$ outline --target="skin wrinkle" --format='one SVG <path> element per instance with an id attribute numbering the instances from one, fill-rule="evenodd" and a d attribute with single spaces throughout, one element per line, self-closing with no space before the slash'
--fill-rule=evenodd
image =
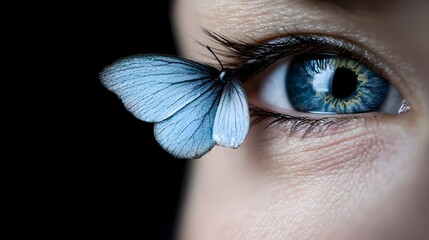
<path id="1" fill-rule="evenodd" d="M 371 162 L 375 161 L 380 157 L 379 155 L 384 153 L 386 149 L 390 149 L 392 146 L 388 139 L 383 139 L 373 134 L 369 134 L 362 130 L 360 133 L 354 133 L 332 140 L 320 142 L 306 143 L 303 145 L 308 147 L 293 148 L 293 145 L 301 145 L 301 141 L 284 148 L 280 151 L 276 150 L 260 154 L 260 159 L 270 159 L 268 162 L 270 172 L 277 176 L 286 174 L 287 178 L 292 178 L 312 176 L 318 173 L 323 175 L 330 174 L 335 174 L 339 171 L 343 172 L 346 171 L 351 174 L 356 173 L 359 168 L 371 166 Z M 259 150 L 258 146 L 269 146 L 273 148 L 280 149 L 276 147 L 282 143 L 272 142 L 274 143 L 266 143 L 262 144 L 256 143 L 254 148 Z"/>
<path id="2" fill-rule="evenodd" d="M 248 204 L 251 206 L 258 206 L 257 209 L 248 207 L 243 213 L 243 217 L 237 220 L 238 224 L 250 222 L 257 228 L 244 231 L 236 226 L 230 228 L 235 229 L 236 234 L 232 234 L 232 239 L 283 239 L 279 233 L 278 229 L 282 229 L 291 236 L 299 236 L 301 237 L 292 239 L 308 239 L 315 236 L 319 237 L 320 229 L 314 226 L 323 224 L 321 222 L 316 223 L 318 216 L 323 216 L 327 210 L 334 218 L 324 218 L 324 222 L 328 226 L 334 227 L 335 216 L 342 214 L 332 214 L 335 212 L 347 212 L 348 208 L 341 203 L 349 197 L 347 194 L 339 193 L 340 189 L 328 188 L 335 185 L 328 185 L 326 181 L 354 182 L 349 178 L 344 178 L 344 175 L 335 176 L 335 180 L 318 179 L 317 183 L 321 183 L 325 184 L 326 188 L 321 188 L 314 182 L 292 186 L 289 184 L 281 184 L 277 185 L 277 182 L 273 182 L 259 194 L 260 198 L 256 197 L 257 203 L 252 202 Z M 326 205 L 322 208 L 317 207 L 319 204 L 324 205 L 319 199 L 324 199 L 320 195 L 325 195 L 327 191 L 339 192 L 330 196 L 339 200 L 331 203 L 339 203 L 327 207 Z M 301 227 L 296 226 L 307 226 L 305 232 L 308 236 L 301 236 L 302 231 Z M 290 205 L 297 206 L 292 210 L 284 207 Z M 279 194 L 289 197 L 274 197 Z M 266 199 L 277 199 L 276 203 Z M 312 214 L 315 209 L 319 210 L 316 214 Z M 273 218 L 265 218 L 264 215 L 275 217 Z M 261 226 L 268 226 L 268 228 L 261 228 Z M 215 239 L 226 239 L 221 237 Z M 311 227 L 311 223 L 316 225 Z M 278 213 L 284 213 L 279 216 Z M 312 216 L 310 219 L 306 216 Z M 295 191 L 290 190 L 295 188 Z"/>
<path id="3" fill-rule="evenodd" d="M 329 176 L 325 174 L 321 174 L 316 177 L 310 175 L 311 179 L 310 181 L 302 181 L 302 178 L 296 179 L 294 175 L 292 178 L 300 183 L 296 185 L 287 185 L 287 188 L 290 188 L 292 186 L 296 186 L 300 184 L 305 186 L 309 185 L 311 183 L 317 185 L 322 185 L 325 189 L 334 187 L 338 185 L 338 177 L 344 177 L 349 176 L 344 181 L 348 183 L 346 186 L 354 186 L 353 189 L 347 190 L 343 190 L 343 193 L 337 195 L 343 195 L 346 199 L 352 196 L 350 193 L 353 193 L 354 197 L 358 196 L 362 199 L 362 204 L 365 202 L 371 202 L 372 200 L 365 194 L 358 194 L 359 190 L 358 192 L 355 186 L 365 186 L 369 179 L 371 179 L 371 175 L 374 174 L 367 171 L 364 172 L 367 174 L 344 174 L 344 171 L 340 171 L 340 172 L 329 175 L 334 179 L 330 181 L 336 184 L 329 184 L 320 179 L 328 178 Z M 346 207 L 343 206 L 344 210 L 341 211 L 349 214 L 340 214 L 341 216 L 348 215 L 355 215 L 351 212 L 348 212 Z M 283 183 L 289 181 L 281 177 L 282 186 L 286 187 Z M 350 177 L 354 177 L 355 179 L 354 181 L 350 180 Z M 366 189 L 363 187 L 360 191 L 364 192 Z M 338 201 L 338 205 L 341 206 L 342 201 Z M 303 236 L 299 236 L 301 237 L 296 239 L 307 239 L 305 238 L 300 238 Z M 355 184 L 352 182 L 359 182 L 359 184 Z M 388 185 L 385 185 L 385 192 Z M 288 217 L 289 216 L 295 216 L 289 213 Z M 370 166 L 367 166 L 368 169 L 371 169 Z M 380 189 L 376 191 L 381 192 Z M 325 238 L 316 238 L 319 239 L 323 239 Z M 278 192 L 282 192 L 280 189 Z M 312 216 L 316 218 L 318 216 Z M 364 201 L 363 199 L 368 199 Z M 311 157 L 308 158 L 311 160 Z M 284 164 L 284 160 L 282 163 Z M 281 169 L 278 171 L 282 171 Z M 332 215 L 332 211 L 330 214 Z M 331 238 L 326 238 L 327 239 Z"/>
<path id="4" fill-rule="evenodd" d="M 213 5 L 210 0 L 198 1 L 189 1 L 201 6 L 199 14 L 203 22 L 198 24 L 212 30 L 212 31 L 221 33 L 232 38 L 236 37 L 243 40 L 243 36 L 248 36 L 254 39 L 264 39 L 284 33 L 285 28 L 292 30 L 299 28 L 301 32 L 307 29 L 312 32 L 331 33 L 337 32 L 344 37 L 350 35 L 352 39 L 359 39 L 365 44 L 370 39 L 374 38 L 374 35 L 366 37 L 369 31 L 362 29 L 351 21 L 338 21 L 338 17 L 341 17 L 342 13 L 337 11 L 335 15 L 329 14 L 332 10 L 327 11 L 322 11 L 318 5 L 302 4 L 306 1 L 282 1 L 284 0 L 270 1 L 259 0 L 251 1 L 216 1 Z M 229 26 L 225 29 L 219 29 L 214 26 Z M 336 22 L 336 25 L 324 24 L 328 22 Z M 192 28 L 200 28 L 200 26 L 193 24 Z M 224 21 L 221 23 L 217 22 L 220 20 Z M 301 10 L 306 8 L 306 12 Z M 349 18 L 354 16 L 347 15 Z"/>

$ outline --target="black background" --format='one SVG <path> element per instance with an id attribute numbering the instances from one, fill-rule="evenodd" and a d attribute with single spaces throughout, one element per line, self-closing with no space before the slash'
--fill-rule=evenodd
<path id="1" fill-rule="evenodd" d="M 106 66 L 116 59 L 134 54 L 151 53 L 177 54 L 171 31 L 170 1 L 151 1 L 150 4 L 126 5 L 115 4 L 91 8 L 85 5 L 53 6 L 46 13 L 38 12 L 33 21 L 29 18 L 28 47 L 37 52 L 20 55 L 31 67 L 26 70 L 32 77 L 26 81 L 23 93 L 26 105 L 14 109 L 24 115 L 20 119 L 19 131 L 23 134 L 10 140 L 21 146 L 12 157 L 20 172 L 20 187 L 13 189 L 19 193 L 18 201 L 24 214 L 17 216 L 33 227 L 22 227 L 19 231 L 47 239 L 172 239 L 182 196 L 188 161 L 175 159 L 161 149 L 153 136 L 153 124 L 140 121 L 127 112 L 118 98 L 103 87 L 98 78 L 98 73 Z"/>

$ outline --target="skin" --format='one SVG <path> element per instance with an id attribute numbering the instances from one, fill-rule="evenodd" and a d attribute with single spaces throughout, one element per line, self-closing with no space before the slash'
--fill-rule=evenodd
<path id="1" fill-rule="evenodd" d="M 216 147 L 201 159 L 193 160 L 181 216 L 177 230 L 177 239 L 195 240 L 230 239 L 429 239 L 429 162 L 427 158 L 429 154 L 429 102 L 426 94 L 429 90 L 429 69 L 427 65 L 429 54 L 428 1 L 364 1 L 326 0 L 322 1 L 262 0 L 176 0 L 172 6 L 174 32 L 181 55 L 197 61 L 215 63 L 213 59 L 207 58 L 208 52 L 197 41 L 210 46 L 217 46 L 202 32 L 201 27 L 223 34 L 230 38 L 246 41 L 250 38 L 263 41 L 283 36 L 288 32 L 315 33 L 338 37 L 363 46 L 383 62 L 382 70 L 388 80 L 395 86 L 411 107 L 408 112 L 398 115 L 387 115 L 379 113 L 367 113 L 347 122 L 343 125 L 326 130 L 322 136 L 315 134 L 302 138 L 299 133 L 291 135 L 287 124 L 282 124 L 266 128 L 267 121 L 252 125 L 244 143 L 237 149 Z M 250 104 L 254 104 L 258 101 L 253 95 L 254 89 L 247 87 Z M 287 114 L 300 114 L 292 111 Z"/>

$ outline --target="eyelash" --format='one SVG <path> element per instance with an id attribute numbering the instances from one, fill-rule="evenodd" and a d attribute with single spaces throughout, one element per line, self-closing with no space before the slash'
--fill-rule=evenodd
<path id="1" fill-rule="evenodd" d="M 335 124 L 336 127 L 338 127 L 343 124 L 344 124 L 350 120 L 355 119 L 350 117 L 346 118 L 327 118 L 313 119 L 308 117 L 296 116 L 272 112 L 268 110 L 261 108 L 252 106 L 249 110 L 250 110 L 250 114 L 253 118 L 252 124 L 258 123 L 268 119 L 270 120 L 264 129 L 266 129 L 271 126 L 279 125 L 283 125 L 288 126 L 288 132 L 289 136 L 300 135 L 302 139 L 308 136 L 318 136 L 323 137 L 324 133 Z"/>
<path id="2" fill-rule="evenodd" d="M 285 37 L 266 42 L 259 42 L 255 40 L 252 42 L 246 42 L 239 40 L 234 40 L 220 34 L 204 29 L 204 32 L 216 43 L 222 45 L 225 49 L 210 48 L 228 60 L 223 65 L 232 71 L 236 77 L 240 77 L 244 84 L 247 78 L 263 70 L 275 62 L 285 57 L 297 55 L 303 56 L 324 53 L 333 53 L 345 58 L 349 58 L 358 62 L 371 69 L 383 79 L 382 63 L 372 54 L 368 51 L 354 44 L 333 37 L 311 34 L 289 34 Z"/>
<path id="3" fill-rule="evenodd" d="M 357 61 L 371 69 L 379 76 L 383 79 L 382 62 L 367 50 L 347 41 L 328 36 L 309 34 L 286 34 L 287 37 L 281 38 L 266 42 L 233 40 L 221 34 L 213 32 L 207 29 L 203 29 L 210 39 L 224 47 L 224 49 L 219 49 L 211 46 L 215 53 L 226 58 L 226 62 L 221 63 L 226 67 L 238 78 L 239 78 L 244 85 L 250 77 L 255 75 L 279 60 L 289 56 L 301 56 L 324 53 L 333 53 L 343 57 Z M 284 124 L 287 128 L 290 136 L 300 134 L 304 138 L 311 135 L 323 136 L 326 131 L 333 126 L 338 127 L 342 124 L 354 119 L 359 118 L 360 114 L 346 115 L 333 117 L 315 118 L 296 116 L 280 113 L 273 112 L 269 110 L 253 106 L 251 106 L 249 110 L 253 120 L 252 124 L 264 121 L 268 119 L 269 121 L 265 128 L 275 125 Z"/>

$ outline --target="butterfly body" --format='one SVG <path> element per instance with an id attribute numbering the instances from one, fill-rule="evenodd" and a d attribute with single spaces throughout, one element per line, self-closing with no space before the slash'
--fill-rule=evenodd
<path id="1" fill-rule="evenodd" d="M 223 84 L 225 84 L 228 79 L 228 78 L 230 75 L 230 73 L 228 69 L 224 68 L 220 71 L 218 79 L 218 81 Z"/>
<path id="2" fill-rule="evenodd" d="M 122 101 L 127 110 L 140 120 L 154 123 L 154 132 L 155 138 L 164 149 L 175 157 L 188 159 L 199 158 L 209 151 L 216 145 L 232 148 L 239 147 L 247 134 L 249 126 L 249 117 L 247 99 L 241 82 L 232 76 L 228 70 L 222 67 L 220 71 L 213 67 L 178 57 L 155 54 L 153 55 L 138 55 L 118 60 L 103 70 L 100 74 L 100 78 L 105 87 L 116 94 Z"/>

